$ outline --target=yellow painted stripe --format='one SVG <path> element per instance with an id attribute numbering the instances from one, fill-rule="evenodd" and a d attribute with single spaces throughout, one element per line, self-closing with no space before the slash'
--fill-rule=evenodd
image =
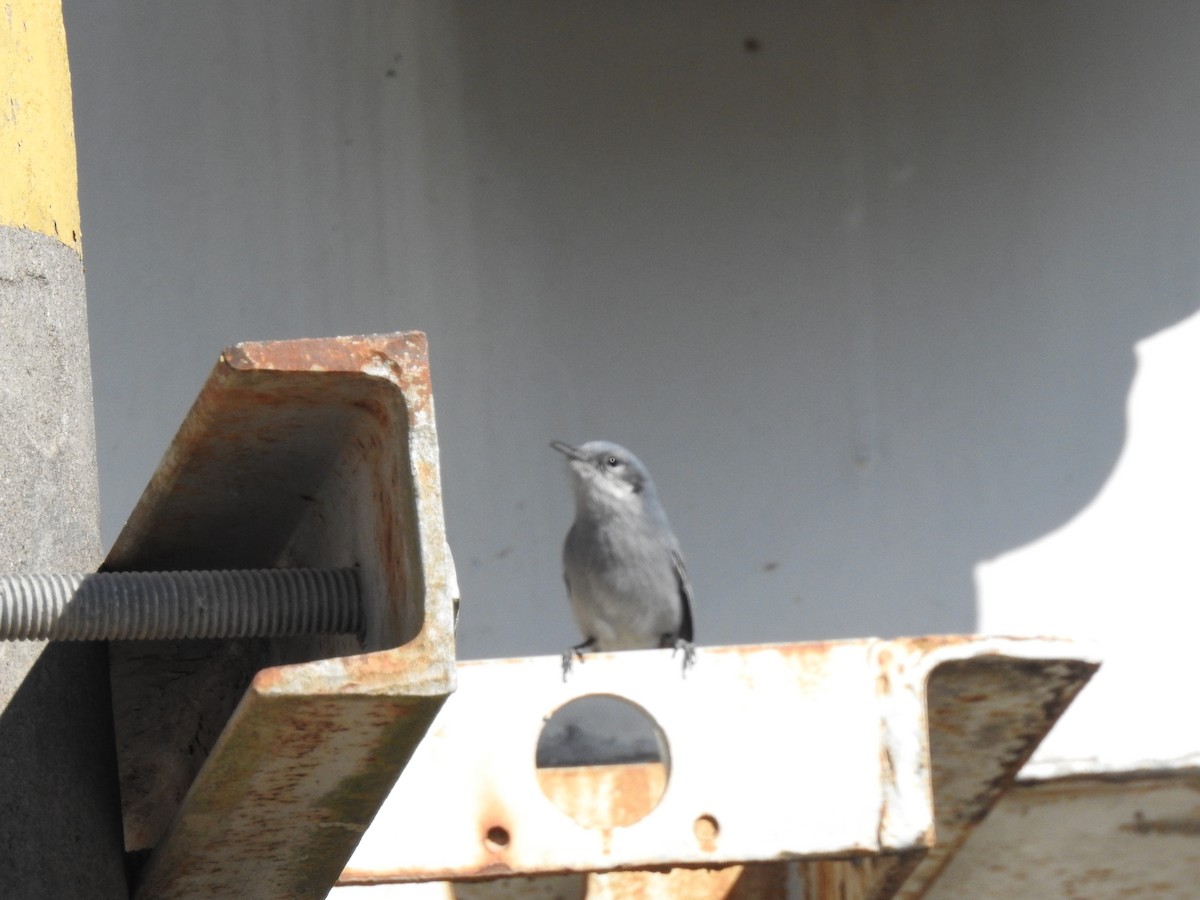
<path id="1" fill-rule="evenodd" d="M 61 0 L 0 0 L 0 224 L 30 229 L 56 237 L 81 253 L 81 237 L 71 87 Z"/>

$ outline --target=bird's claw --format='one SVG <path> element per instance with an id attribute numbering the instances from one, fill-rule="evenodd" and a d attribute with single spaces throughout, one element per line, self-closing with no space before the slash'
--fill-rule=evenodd
<path id="1" fill-rule="evenodd" d="M 696 660 L 696 650 L 693 643 L 682 638 L 677 638 L 672 646 L 672 658 L 674 658 L 677 652 L 683 651 L 682 673 L 682 677 L 686 678 L 690 668 L 694 667 Z"/>
<path id="2" fill-rule="evenodd" d="M 561 660 L 562 674 L 563 681 L 565 683 L 574 666 L 574 662 L 577 658 L 580 663 L 584 662 L 584 655 L 582 647 L 576 646 L 569 648 L 563 652 Z"/>

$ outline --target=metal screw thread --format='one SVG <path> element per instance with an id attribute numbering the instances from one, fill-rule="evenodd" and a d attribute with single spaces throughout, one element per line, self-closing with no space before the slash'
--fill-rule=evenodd
<path id="1" fill-rule="evenodd" d="M 308 634 L 359 633 L 363 626 L 358 581 L 353 569 L 261 569 L 249 570 L 67 574 L 0 574 L 0 640 L 117 640 L 258 637 Z"/>

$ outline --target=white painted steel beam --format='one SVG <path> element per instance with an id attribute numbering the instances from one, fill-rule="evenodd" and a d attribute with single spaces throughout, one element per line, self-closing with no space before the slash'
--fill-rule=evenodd
<path id="1" fill-rule="evenodd" d="M 557 657 L 461 662 L 458 691 L 449 699 L 345 869 L 339 884 L 356 885 L 666 867 L 719 867 L 745 863 L 878 857 L 883 864 L 872 870 L 874 897 L 933 880 L 944 862 L 913 872 L 913 865 L 942 837 L 955 847 L 993 802 L 1096 667 L 1096 661 L 1069 642 L 953 637 L 699 649 L 696 667 L 683 678 L 678 660 L 665 650 L 590 656 L 563 681 Z M 618 826 L 581 826 L 544 795 L 533 760 L 542 722 L 572 699 L 595 694 L 620 696 L 646 710 L 664 733 L 668 750 L 667 786 L 659 804 L 640 821 Z"/>

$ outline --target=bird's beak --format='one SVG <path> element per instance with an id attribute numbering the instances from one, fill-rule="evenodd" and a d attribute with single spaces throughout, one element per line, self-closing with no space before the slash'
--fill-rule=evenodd
<path id="1" fill-rule="evenodd" d="M 578 449 L 561 441 L 556 440 L 549 443 L 551 447 L 573 460 L 584 460 L 583 456 Z"/>

